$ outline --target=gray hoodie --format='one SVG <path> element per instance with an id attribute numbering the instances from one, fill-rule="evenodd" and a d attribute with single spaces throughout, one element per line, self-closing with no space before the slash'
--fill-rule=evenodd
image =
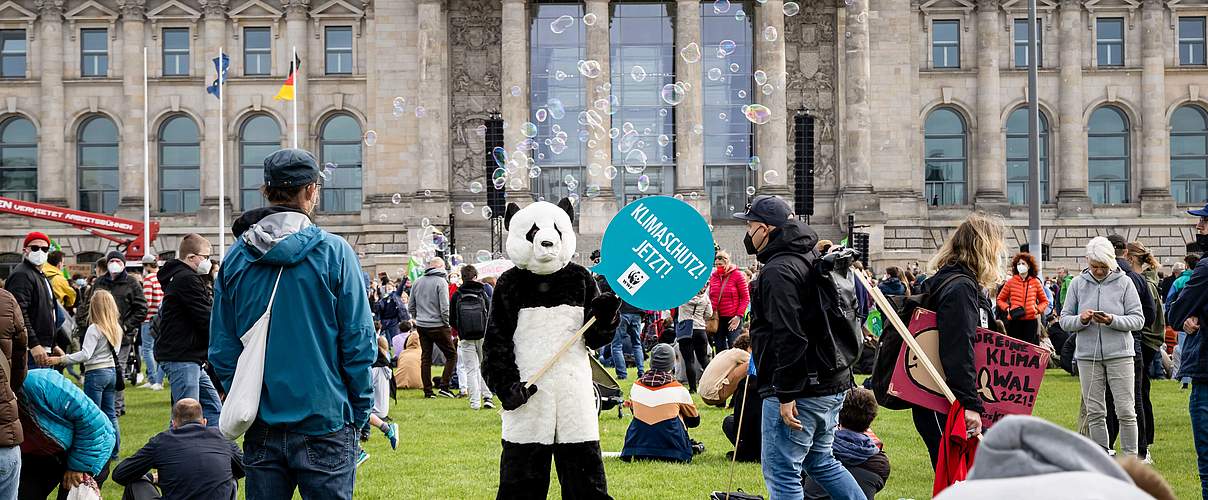
<path id="1" fill-rule="evenodd" d="M 449 284 L 447 280 L 447 272 L 443 269 L 430 268 L 412 284 L 408 310 L 418 327 L 435 328 L 450 325 Z"/>
<path id="2" fill-rule="evenodd" d="M 1132 280 L 1121 270 L 1117 269 L 1109 274 L 1102 282 L 1097 281 L 1089 270 L 1085 270 L 1069 284 L 1060 320 L 1061 327 L 1067 332 L 1078 335 L 1074 357 L 1078 360 L 1097 361 L 1135 356 L 1132 332 L 1142 330 L 1145 321 L 1138 293 Z M 1111 325 L 1103 325 L 1093 321 L 1084 325 L 1079 316 L 1081 312 L 1088 309 L 1102 311 L 1114 316 Z"/>
<path id="3" fill-rule="evenodd" d="M 1007 416 L 997 423 L 983 437 L 977 450 L 975 464 L 965 481 L 949 487 L 937 496 L 936 500 L 967 499 L 1037 500 L 1054 499 L 1152 499 L 1150 495 L 1139 489 L 1125 471 L 1097 445 L 1081 436 L 1039 418 L 1028 416 Z"/>

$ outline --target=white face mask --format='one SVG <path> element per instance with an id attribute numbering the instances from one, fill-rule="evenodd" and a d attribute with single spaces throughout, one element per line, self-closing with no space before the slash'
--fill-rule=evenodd
<path id="1" fill-rule="evenodd" d="M 41 266 L 46 263 L 48 257 L 48 253 L 44 251 L 32 251 L 28 253 L 27 258 L 30 262 L 36 266 Z"/>
<path id="2" fill-rule="evenodd" d="M 1021 264 L 1017 264 L 1016 268 L 1017 272 L 1021 275 L 1026 275 L 1028 271 L 1028 266 L 1023 263 L 1019 263 Z"/>
<path id="3" fill-rule="evenodd" d="M 198 274 L 208 274 L 211 269 L 212 265 L 212 261 L 208 260 L 209 259 L 204 259 L 198 263 L 197 270 Z"/>
<path id="4" fill-rule="evenodd" d="M 117 262 L 110 262 L 107 266 L 107 270 L 112 274 L 118 274 L 122 272 L 125 268 L 124 264 Z"/>

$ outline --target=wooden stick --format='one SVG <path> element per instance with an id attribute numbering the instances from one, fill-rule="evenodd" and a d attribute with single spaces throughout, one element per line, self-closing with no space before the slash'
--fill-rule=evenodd
<path id="1" fill-rule="evenodd" d="M 564 353 L 568 351 L 580 338 L 585 332 L 589 328 L 595 323 L 596 319 L 593 315 L 572 337 L 571 335 L 563 345 L 525 384 L 526 388 L 533 386 L 537 380 L 541 379 L 544 375 Z"/>
<path id="2" fill-rule="evenodd" d="M 872 286 L 862 272 L 854 269 L 849 271 L 854 273 L 872 297 L 877 306 L 881 309 L 883 317 L 887 318 L 915 354 L 928 373 L 938 385 L 950 404 L 956 399 L 946 382 L 939 374 L 933 363 L 924 352 L 913 335 L 899 317 L 889 301 L 878 288 Z"/>

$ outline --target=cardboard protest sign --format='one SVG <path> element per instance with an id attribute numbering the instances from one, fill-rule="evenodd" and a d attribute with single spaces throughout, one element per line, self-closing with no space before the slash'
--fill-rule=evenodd
<path id="1" fill-rule="evenodd" d="M 600 263 L 594 267 L 593 271 L 606 277 L 612 289 L 621 299 L 638 308 L 648 310 L 661 310 L 679 307 L 702 289 L 709 278 L 714 257 L 714 243 L 707 222 L 691 205 L 671 197 L 653 196 L 637 200 L 625 206 L 610 222 L 603 238 Z"/>
<path id="2" fill-rule="evenodd" d="M 480 278 L 485 277 L 494 277 L 498 278 L 504 272 L 516 266 L 511 260 L 505 259 L 495 259 L 489 261 L 473 263 L 479 274 Z"/>
<path id="3" fill-rule="evenodd" d="M 988 427 L 1007 415 L 1031 415 L 1049 358 L 1048 351 L 1038 346 L 986 329 L 977 328 L 973 344 L 978 393 L 984 404 L 982 415 L 983 426 Z M 921 365 L 914 353 L 904 346 L 900 354 L 891 378 L 889 393 L 905 401 L 942 413 L 948 412 L 951 406 L 934 380 Z M 941 377 L 945 378 L 938 346 L 939 338 L 934 312 L 920 308 L 914 312 L 909 325 L 910 331 L 928 358 L 932 360 Z"/>

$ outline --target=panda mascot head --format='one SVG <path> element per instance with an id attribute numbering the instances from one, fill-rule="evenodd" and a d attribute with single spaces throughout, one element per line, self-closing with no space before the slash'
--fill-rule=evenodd
<path id="1" fill-rule="evenodd" d="M 540 275 L 553 274 L 570 263 L 576 250 L 576 236 L 572 222 L 573 208 L 569 199 L 564 198 L 556 204 L 540 201 L 531 204 L 522 209 L 514 204 L 509 204 L 506 211 L 505 223 L 508 233 L 506 248 L 508 258 L 518 267 Z"/>

